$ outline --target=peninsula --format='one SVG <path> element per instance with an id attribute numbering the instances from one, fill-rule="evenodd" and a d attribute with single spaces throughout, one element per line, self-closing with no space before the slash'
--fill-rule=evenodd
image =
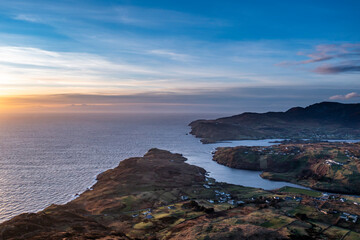
<path id="1" fill-rule="evenodd" d="M 40 212 L 22 214 L 0 224 L 0 239 L 77 239 L 100 239 L 104 240 L 143 239 L 255 239 L 360 239 L 360 224 L 359 220 L 360 198 L 335 194 L 324 194 L 314 191 L 287 187 L 270 191 L 216 182 L 214 179 L 208 177 L 206 171 L 202 168 L 187 164 L 185 158 L 181 155 L 158 149 L 151 149 L 142 157 L 131 158 L 121 161 L 119 166 L 98 175 L 96 184 L 74 200 L 64 205 L 52 205 Z"/>

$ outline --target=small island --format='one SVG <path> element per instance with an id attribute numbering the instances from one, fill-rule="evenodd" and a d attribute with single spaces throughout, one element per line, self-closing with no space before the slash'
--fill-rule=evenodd
<path id="1" fill-rule="evenodd" d="M 345 104 L 333 102 L 323 102 L 311 105 L 305 108 L 299 107 L 292 108 L 285 112 L 249 113 L 245 113 L 229 117 L 221 118 L 214 120 L 198 120 L 190 123 L 192 134 L 201 139 L 202 143 L 213 143 L 218 141 L 231 140 L 248 140 L 271 139 L 344 139 L 360 139 L 360 104 Z"/>
<path id="2" fill-rule="evenodd" d="M 315 191 L 286 187 L 270 191 L 217 182 L 208 176 L 203 168 L 187 164 L 185 158 L 181 155 L 158 149 L 151 149 L 144 156 L 124 160 L 116 167 L 98 175 L 97 183 L 74 200 L 64 205 L 52 205 L 40 212 L 22 214 L 0 224 L 0 239 L 77 239 L 123 240 L 128 239 L 208 239 L 212 240 L 223 239 L 346 239 L 360 239 L 360 198 L 336 194 L 325 194 Z M 357 157 L 351 152 L 349 156 Z M 334 159 L 336 163 L 341 159 Z"/>
<path id="3" fill-rule="evenodd" d="M 360 194 L 360 143 L 326 142 L 320 142 L 316 143 L 312 142 L 300 141 L 300 143 L 288 143 L 266 147 L 249 147 L 243 146 L 224 148 L 218 148 L 213 157 L 213 160 L 219 163 L 233 168 L 262 171 L 261 177 L 268 179 L 291 182 L 315 189 L 330 192 L 340 192 L 350 194 Z"/>

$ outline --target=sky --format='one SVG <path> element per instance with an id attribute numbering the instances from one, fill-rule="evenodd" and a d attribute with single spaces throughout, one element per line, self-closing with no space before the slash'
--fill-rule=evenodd
<path id="1" fill-rule="evenodd" d="M 220 1 L 118 0 L 79 0 L 75 1 L 17 0 L 0 0 L 0 111 L 136 111 L 213 112 L 236 113 L 246 111 L 280 111 L 295 106 L 303 106 L 322 101 L 360 102 L 360 1 L 316 0 L 291 1 L 285 0 Z"/>

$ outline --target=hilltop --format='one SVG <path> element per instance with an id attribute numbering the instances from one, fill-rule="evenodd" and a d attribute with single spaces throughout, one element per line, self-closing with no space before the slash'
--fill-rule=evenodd
<path id="1" fill-rule="evenodd" d="M 197 120 L 189 124 L 191 127 L 191 133 L 197 137 L 202 139 L 202 142 L 207 143 L 226 140 L 241 140 L 274 139 L 278 138 L 287 139 L 360 139 L 360 104 L 345 104 L 333 102 L 321 102 L 304 108 L 300 107 L 295 107 L 283 112 L 252 113 L 248 112 L 239 115 L 211 120 Z"/>

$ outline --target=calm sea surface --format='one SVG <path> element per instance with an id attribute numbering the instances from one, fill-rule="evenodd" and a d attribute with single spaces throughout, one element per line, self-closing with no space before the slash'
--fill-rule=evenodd
<path id="1" fill-rule="evenodd" d="M 101 114 L 21 114 L 7 115 L 0 116 L 0 222 L 24 212 L 36 212 L 53 203 L 62 204 L 73 199 L 75 194 L 82 192 L 95 183 L 95 178 L 98 173 L 118 165 L 121 160 L 131 157 L 144 155 L 148 149 L 155 147 L 181 153 L 189 159 L 188 163 L 200 166 L 210 172 L 210 176 L 219 181 L 267 189 L 272 189 L 292 184 L 261 179 L 258 172 L 232 169 L 218 164 L 211 160 L 211 153 L 217 146 L 254 145 L 270 145 L 269 141 L 265 140 L 257 141 L 240 141 L 205 145 L 188 133 L 190 129 L 187 124 L 195 119 L 220 117 L 218 115 L 204 114 L 200 115 L 192 114 Z"/>

